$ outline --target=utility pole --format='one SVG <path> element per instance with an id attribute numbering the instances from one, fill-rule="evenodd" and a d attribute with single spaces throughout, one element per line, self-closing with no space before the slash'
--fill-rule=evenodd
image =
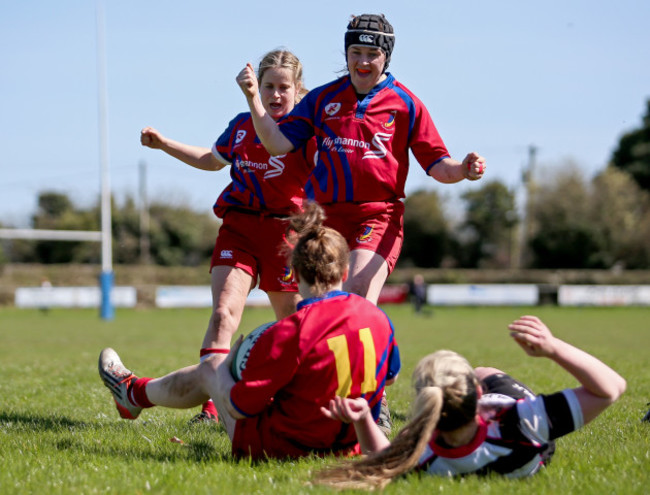
<path id="1" fill-rule="evenodd" d="M 531 229 L 530 225 L 531 223 L 530 218 L 532 206 L 532 197 L 534 186 L 534 173 L 536 165 L 536 159 L 538 148 L 531 144 L 528 148 L 528 161 L 527 166 L 522 175 L 522 181 L 524 186 L 525 196 L 523 209 L 522 224 L 520 235 L 519 250 L 519 268 L 523 268 L 529 260 L 528 244 L 530 237 Z"/>
<path id="2" fill-rule="evenodd" d="M 140 235 L 140 263 L 146 265 L 150 263 L 150 219 L 147 193 L 146 172 L 146 164 L 144 161 L 140 161 L 139 166 L 139 193 L 140 199 L 139 203 Z"/>

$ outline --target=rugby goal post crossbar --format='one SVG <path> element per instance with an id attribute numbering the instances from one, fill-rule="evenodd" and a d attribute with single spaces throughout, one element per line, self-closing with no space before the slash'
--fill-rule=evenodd
<path id="1" fill-rule="evenodd" d="M 81 241 L 102 242 L 102 231 L 57 230 L 35 229 L 6 229 L 0 228 L 0 239 L 14 239 L 37 240 L 70 241 Z"/>

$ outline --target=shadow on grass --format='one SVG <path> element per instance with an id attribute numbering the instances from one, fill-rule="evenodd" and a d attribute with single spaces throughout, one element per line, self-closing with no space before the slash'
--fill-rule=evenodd
<path id="1" fill-rule="evenodd" d="M 42 434 L 42 442 L 61 452 L 79 453 L 85 456 L 93 456 L 130 461 L 146 461 L 180 463 L 194 462 L 199 463 L 229 463 L 254 465 L 295 463 L 295 459 L 262 459 L 253 461 L 249 459 L 234 459 L 230 452 L 230 443 L 223 428 L 197 429 L 187 430 L 153 426 L 145 422 L 118 422 L 107 424 L 103 422 L 74 420 L 64 416 L 54 415 L 49 416 L 23 412 L 0 412 L 0 428 L 9 433 L 35 435 Z M 172 442 L 173 430 L 188 440 L 181 442 Z M 205 435 L 215 435 L 216 443 L 205 439 Z M 403 416 L 395 413 L 394 417 L 403 420 Z"/>
<path id="2" fill-rule="evenodd" d="M 75 429 L 86 429 L 90 427 L 90 423 L 82 421 L 72 420 L 66 417 L 60 416 L 45 416 L 29 413 L 13 413 L 0 412 L 0 424 L 15 424 L 27 428 L 33 432 L 57 431 Z"/>
<path id="3" fill-rule="evenodd" d="M 156 436 L 156 440 L 149 439 L 145 434 L 148 430 L 137 431 L 144 423 L 115 423 L 110 425 L 100 422 L 75 420 L 59 415 L 42 415 L 24 412 L 0 412 L 0 428 L 8 433 L 36 435 L 41 434 L 45 442 L 50 444 L 58 451 L 77 451 L 86 455 L 94 455 L 113 458 L 117 457 L 132 460 L 153 460 L 159 462 L 232 462 L 229 447 L 227 452 L 216 447 L 212 442 L 199 438 L 193 438 L 187 442 L 177 443 L 159 438 L 165 429 L 151 433 Z M 217 429 L 204 434 L 226 435 Z M 190 437 L 200 436 L 201 432 L 196 430 Z M 87 433 L 87 435 L 70 435 L 72 434 Z M 117 445 L 119 441 L 123 441 L 123 445 Z"/>
<path id="4" fill-rule="evenodd" d="M 89 443 L 71 438 L 64 438 L 55 443 L 56 449 L 64 451 L 75 450 L 79 452 L 83 452 L 84 456 L 88 455 L 113 459 L 119 458 L 125 461 L 153 461 L 159 463 L 185 463 L 189 462 L 204 463 L 233 462 L 232 456 L 228 453 L 221 452 L 208 442 L 192 442 L 181 445 L 177 448 L 155 443 L 149 446 L 138 445 L 134 446 L 121 446 L 101 442 Z"/>

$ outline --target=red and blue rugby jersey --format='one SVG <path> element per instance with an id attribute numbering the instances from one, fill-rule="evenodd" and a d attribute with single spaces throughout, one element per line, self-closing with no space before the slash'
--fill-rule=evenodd
<path id="1" fill-rule="evenodd" d="M 387 73 L 387 78 L 379 84 L 360 102 L 348 75 L 311 91 L 279 125 L 283 133 L 297 149 L 313 136 L 317 136 L 318 162 L 305 188 L 306 196 L 321 203 L 387 201 L 403 198 L 405 182 L 408 174 L 410 149 L 425 172 L 449 154 L 427 110 L 421 101 L 391 75 Z"/>
<path id="2" fill-rule="evenodd" d="M 401 366 L 392 323 L 384 312 L 361 296 L 339 291 L 333 291 L 320 298 L 314 298 L 301 301 L 295 314 L 281 320 L 267 330 L 253 346 L 241 379 L 232 388 L 230 398 L 235 408 L 247 417 L 263 413 L 275 433 L 298 443 L 306 449 L 327 449 L 336 444 L 353 444 L 357 441 L 353 427 L 324 417 L 319 406 L 327 406 L 334 396 L 367 398 L 376 420 L 386 380 L 395 377 Z"/>
<path id="3" fill-rule="evenodd" d="M 297 147 L 295 152 L 272 158 L 258 139 L 249 113 L 240 113 L 231 122 L 212 147 L 212 153 L 231 164 L 230 174 L 232 181 L 223 191 L 214 205 L 215 214 L 222 218 L 229 207 L 236 207 L 275 214 L 288 214 L 301 207 L 304 195 L 304 185 L 313 166 L 313 156 L 307 165 L 305 151 Z"/>

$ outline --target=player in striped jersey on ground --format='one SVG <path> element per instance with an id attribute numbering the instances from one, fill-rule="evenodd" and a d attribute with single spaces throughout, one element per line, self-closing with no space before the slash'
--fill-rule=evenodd
<path id="1" fill-rule="evenodd" d="M 382 488 L 395 477 L 413 470 L 444 476 L 494 473 L 512 477 L 521 477 L 535 474 L 549 460 L 554 451 L 554 440 L 576 430 L 595 418 L 624 392 L 627 383 L 620 375 L 593 356 L 553 336 L 547 326 L 535 316 L 523 316 L 509 325 L 510 334 L 529 356 L 550 358 L 577 379 L 581 386 L 546 395 L 535 395 L 527 387 L 495 368 L 473 368 L 463 357 L 451 351 L 439 351 L 422 359 L 412 375 L 416 395 L 413 407 L 413 418 L 390 443 L 367 415 L 368 408 L 362 399 L 334 399 L 323 413 L 335 420 L 353 422 L 363 451 L 368 456 L 363 460 L 336 466 L 319 474 L 317 478 L 319 483 L 342 488 Z"/>

